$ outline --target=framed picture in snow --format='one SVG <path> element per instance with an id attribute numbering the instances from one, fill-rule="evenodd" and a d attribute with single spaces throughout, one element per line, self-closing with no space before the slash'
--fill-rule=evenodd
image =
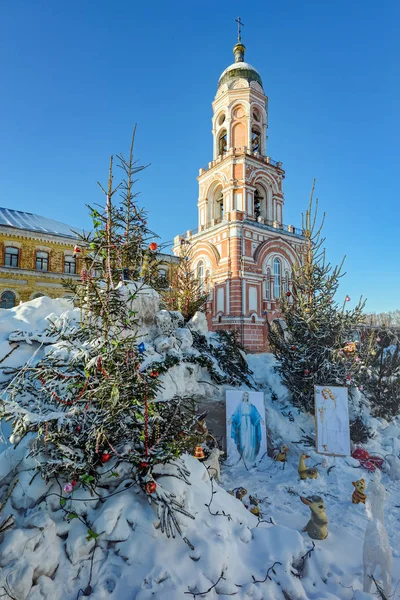
<path id="1" fill-rule="evenodd" d="M 315 409 L 316 431 L 316 451 L 321 454 L 344 456 L 350 455 L 350 433 L 349 418 L 348 395 L 348 387 L 325 386 L 315 386 Z"/>
<path id="2" fill-rule="evenodd" d="M 227 438 L 227 454 L 228 460 L 238 461 L 242 458 L 247 466 L 251 466 L 258 462 L 267 451 L 265 418 L 264 395 L 262 392 L 253 392 L 233 390 L 226 390 L 226 416 Z"/>

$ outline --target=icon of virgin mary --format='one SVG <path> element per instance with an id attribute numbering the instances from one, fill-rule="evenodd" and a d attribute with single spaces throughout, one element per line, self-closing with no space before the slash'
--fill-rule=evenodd
<path id="1" fill-rule="evenodd" d="M 259 453 L 261 441 L 261 426 L 262 418 L 256 407 L 249 401 L 249 392 L 244 392 L 242 399 L 232 416 L 231 421 L 231 437 L 234 441 L 240 455 L 245 461 L 250 463 L 254 461 Z"/>

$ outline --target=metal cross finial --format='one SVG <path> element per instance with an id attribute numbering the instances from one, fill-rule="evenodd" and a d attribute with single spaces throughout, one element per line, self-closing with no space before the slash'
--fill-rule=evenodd
<path id="1" fill-rule="evenodd" d="M 241 21 L 241 17 L 240 16 L 234 21 L 238 23 L 238 42 L 241 42 L 241 29 L 244 25 L 245 24 Z"/>

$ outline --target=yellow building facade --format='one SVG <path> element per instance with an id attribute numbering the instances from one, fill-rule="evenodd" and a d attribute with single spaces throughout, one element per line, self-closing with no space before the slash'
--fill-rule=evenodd
<path id="1" fill-rule="evenodd" d="M 69 295 L 62 285 L 62 279 L 68 277 L 76 278 L 81 271 L 80 260 L 74 256 L 74 246 L 78 243 L 72 227 L 59 222 L 32 214 L 0 207 L 0 308 L 11 308 L 20 303 L 42 296 L 57 297 Z"/>
<path id="2" fill-rule="evenodd" d="M 71 294 L 62 286 L 62 279 L 69 278 L 79 278 L 83 267 L 81 253 L 74 255 L 74 248 L 79 241 L 75 232 L 79 229 L 54 220 L 30 213 L 0 207 L 0 308 L 12 308 L 21 302 L 25 302 L 41 296 L 47 296 L 52 298 L 67 297 Z M 162 253 L 159 256 L 160 261 L 158 269 L 160 276 L 170 279 L 172 263 L 178 262 L 177 257 Z"/>

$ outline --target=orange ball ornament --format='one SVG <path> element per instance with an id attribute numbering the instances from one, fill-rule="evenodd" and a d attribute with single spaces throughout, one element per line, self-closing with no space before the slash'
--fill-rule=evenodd
<path id="1" fill-rule="evenodd" d="M 151 242 L 149 245 L 150 250 L 152 251 L 156 251 L 158 247 L 158 244 L 155 242 Z"/>
<path id="2" fill-rule="evenodd" d="M 145 490 L 147 494 L 153 494 L 155 491 L 157 487 L 157 484 L 153 481 L 151 481 L 147 483 L 145 487 Z"/>

